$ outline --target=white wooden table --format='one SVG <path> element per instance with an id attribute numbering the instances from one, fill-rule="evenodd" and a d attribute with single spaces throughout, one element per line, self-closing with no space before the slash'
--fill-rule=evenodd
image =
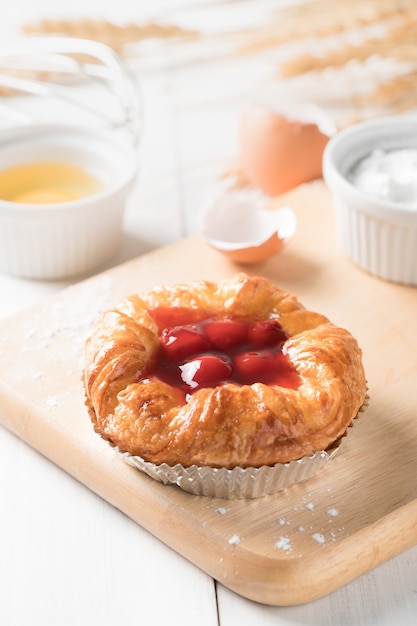
<path id="1" fill-rule="evenodd" d="M 7 626 L 81 625 L 88 624 L 112 625 L 167 624 L 211 626 L 273 625 L 392 626 L 415 626 L 417 618 L 417 546 L 400 555 L 328 596 L 309 604 L 292 607 L 271 607 L 258 605 L 234 594 L 178 555 L 132 521 L 1 427 L 0 432 L 0 624 Z M 193 233 L 199 228 L 200 210 L 218 175 L 236 154 L 237 117 L 242 101 L 231 96 L 230 74 L 221 76 L 216 65 L 179 72 L 167 59 L 164 68 L 141 73 L 141 82 L 145 106 L 145 120 L 140 174 L 136 191 L 127 211 L 123 246 L 113 265 Z M 69 283 L 31 281 L 0 274 L 0 317 L 8 316 L 65 287 Z M 50 0 L 16 0 L 1 9 L 0 35 L 11 37 L 20 23 L 67 12 Z M 133 11 L 129 0 L 108 4 L 92 0 L 72 0 L 71 5 L 76 15 L 128 19 L 147 14 L 145 9 Z M 245 82 L 236 67 L 236 94 Z M 152 3 L 153 9 L 168 7 L 173 3 L 160 1 Z"/>

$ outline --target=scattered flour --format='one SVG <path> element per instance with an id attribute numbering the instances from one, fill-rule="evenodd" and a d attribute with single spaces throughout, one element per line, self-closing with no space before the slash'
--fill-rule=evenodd
<path id="1" fill-rule="evenodd" d="M 292 550 L 292 546 L 290 541 L 288 537 L 281 536 L 277 542 L 275 543 L 275 547 L 279 549 L 281 549 L 285 551 L 289 551 Z"/>
<path id="2" fill-rule="evenodd" d="M 50 407 L 56 407 L 60 405 L 60 404 L 59 400 L 57 396 L 48 396 L 46 399 L 46 405 Z"/>
<path id="3" fill-rule="evenodd" d="M 231 545 L 235 545 L 239 544 L 241 539 L 240 539 L 239 535 L 235 534 L 229 540 L 229 544 Z"/>
<path id="4" fill-rule="evenodd" d="M 219 508 L 215 509 L 215 512 L 220 513 L 218 514 L 223 515 L 227 513 L 228 509 L 225 507 L 217 507 Z"/>

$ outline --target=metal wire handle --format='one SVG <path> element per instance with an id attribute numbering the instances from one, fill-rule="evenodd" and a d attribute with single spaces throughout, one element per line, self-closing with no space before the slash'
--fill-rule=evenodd
<path id="1" fill-rule="evenodd" d="M 138 79 L 116 52 L 106 45 L 90 40 L 66 37 L 42 37 L 28 36 L 9 44 L 5 50 L 0 49 L 0 86 L 35 96 L 57 98 L 90 114 L 110 129 L 123 129 L 128 131 L 135 146 L 139 144 L 143 118 L 142 98 Z M 74 84 L 95 86 L 104 89 L 110 96 L 116 106 L 112 112 L 102 107 L 100 99 L 95 99 L 95 104 L 88 100 L 82 90 L 74 90 Z M 33 71 L 41 76 L 43 72 L 48 73 L 48 79 L 36 78 L 26 78 L 6 72 L 22 72 Z M 18 117 L 4 97 L 1 109 L 12 117 Z M 56 80 L 59 75 L 60 83 Z"/>

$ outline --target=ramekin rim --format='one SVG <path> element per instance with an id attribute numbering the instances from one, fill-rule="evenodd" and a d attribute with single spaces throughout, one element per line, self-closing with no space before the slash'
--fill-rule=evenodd
<path id="1" fill-rule="evenodd" d="M 355 187 L 340 170 L 335 161 L 335 152 L 348 139 L 356 135 L 359 141 L 364 132 L 385 128 L 389 125 L 393 130 L 399 127 L 404 128 L 410 128 L 413 116 L 405 115 L 394 118 L 386 117 L 359 122 L 342 130 L 331 138 L 325 148 L 323 155 L 323 178 L 326 184 L 331 191 L 345 201 L 360 207 L 364 212 L 376 214 L 392 219 L 397 219 L 417 222 L 417 207 L 412 207 L 387 200 L 373 198 Z M 416 151 L 417 149 L 417 123 L 416 125 Z M 414 121 L 417 122 L 417 116 L 414 116 Z"/>

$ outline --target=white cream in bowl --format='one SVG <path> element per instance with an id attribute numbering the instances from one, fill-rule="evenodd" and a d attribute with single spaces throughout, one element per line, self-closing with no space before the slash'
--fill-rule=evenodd
<path id="1" fill-rule="evenodd" d="M 374 150 L 367 156 L 358 162 L 348 174 L 348 180 L 357 188 L 367 195 L 377 200 L 386 201 L 417 209 L 417 148 L 403 148 L 405 149 L 384 150 L 378 149 Z"/>
<path id="2" fill-rule="evenodd" d="M 115 133 L 69 124 L 29 124 L 0 130 L 0 271 L 24 277 L 38 279 L 54 279 L 77 275 L 93 270 L 111 258 L 120 244 L 124 211 L 127 199 L 135 181 L 138 169 L 137 151 L 131 142 Z M 74 188 L 74 182 L 60 180 L 59 166 L 84 173 L 98 184 L 89 188 Z M 14 171 L 15 182 L 22 179 L 21 189 L 15 196 L 2 192 L 1 175 L 5 178 Z M 41 188 L 24 187 L 24 178 L 35 180 L 37 172 Z M 56 172 L 47 176 L 48 163 L 52 172 L 57 165 Z M 33 171 L 28 178 L 26 167 Z"/>

